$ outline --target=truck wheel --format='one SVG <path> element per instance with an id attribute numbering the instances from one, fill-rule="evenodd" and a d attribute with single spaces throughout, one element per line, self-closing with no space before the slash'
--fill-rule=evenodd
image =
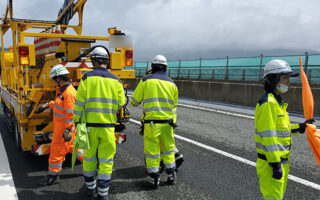
<path id="1" fill-rule="evenodd" d="M 21 152 L 22 151 L 21 146 L 21 138 L 19 130 L 18 124 L 16 120 L 14 120 L 14 124 L 13 128 L 15 140 L 15 144 L 18 151 L 19 152 Z"/>

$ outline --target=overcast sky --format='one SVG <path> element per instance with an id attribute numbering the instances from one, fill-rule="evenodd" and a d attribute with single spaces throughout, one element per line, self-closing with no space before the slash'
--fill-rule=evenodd
<path id="1" fill-rule="evenodd" d="M 151 60 L 154 55 L 163 54 L 171 60 L 184 59 L 193 59 L 201 57 L 207 58 L 224 57 L 222 56 L 257 55 L 266 52 L 277 54 L 279 49 L 285 50 L 281 54 L 292 51 L 302 52 L 308 50 L 320 50 L 320 0 L 314 0 L 233 0 L 113 0 L 87 0 L 84 12 L 84 24 L 83 35 L 106 35 L 108 27 L 116 26 L 132 37 L 135 60 L 140 61 Z M 55 20 L 64 0 L 13 0 L 14 8 L 14 17 L 36 19 Z M 1 16 L 5 11 L 6 0 L 1 0 L 0 5 Z M 7 41 L 6 45 L 11 44 Z"/>

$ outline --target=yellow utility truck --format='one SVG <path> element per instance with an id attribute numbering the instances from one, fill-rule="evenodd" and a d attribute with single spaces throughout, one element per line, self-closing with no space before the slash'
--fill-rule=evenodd
<path id="1" fill-rule="evenodd" d="M 11 131 L 15 138 L 15 142 L 18 150 L 29 151 L 37 155 L 50 154 L 50 144 L 53 132 L 53 122 L 52 111 L 48 109 L 41 113 L 36 113 L 37 108 L 55 98 L 57 88 L 49 78 L 49 74 L 51 67 L 59 63 L 65 65 L 70 72 L 69 77 L 73 86 L 77 87 L 84 73 L 91 70 L 92 66 L 90 58 L 90 51 L 97 41 L 104 42 L 109 45 L 110 67 L 110 72 L 119 77 L 123 83 L 125 89 L 129 86 L 125 82 L 126 79 L 131 79 L 135 77 L 134 70 L 127 67 L 133 66 L 133 51 L 130 45 L 130 38 L 126 35 L 116 28 L 112 28 L 106 29 L 107 36 L 92 36 L 82 35 L 82 28 L 83 12 L 84 6 L 87 0 L 65 0 L 63 7 L 60 10 L 58 18 L 54 21 L 50 21 L 23 19 L 19 19 L 13 18 L 12 0 L 8 0 L 8 3 L 5 14 L 0 23 L 1 33 L 1 97 L 3 112 L 7 121 Z M 125 134 L 122 133 L 123 127 L 122 122 L 127 121 L 130 116 L 126 108 L 127 103 L 118 114 L 118 125 L 116 129 L 117 144 L 125 141 Z M 78 15 L 78 25 L 69 25 L 69 20 L 77 13 Z M 8 49 L 4 47 L 4 40 L 8 41 L 8 38 L 13 40 Z M 73 30 L 75 34 L 67 34 L 67 30 Z M 5 34 L 11 32 L 12 37 L 5 37 Z"/>

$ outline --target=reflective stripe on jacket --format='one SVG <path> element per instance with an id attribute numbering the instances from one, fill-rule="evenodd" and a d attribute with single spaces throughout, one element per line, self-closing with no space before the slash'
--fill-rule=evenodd
<path id="1" fill-rule="evenodd" d="M 290 153 L 292 141 L 291 135 L 294 134 L 298 134 L 298 132 L 292 133 L 291 130 L 299 128 L 299 124 L 294 124 L 290 125 L 289 117 L 286 110 L 288 105 L 280 96 L 273 93 L 266 93 L 260 99 L 256 106 L 255 115 L 255 135 L 256 149 L 258 153 L 265 155 L 269 163 L 277 162 L 281 162 L 281 158 L 286 158 L 290 160 Z"/>
<path id="2" fill-rule="evenodd" d="M 116 112 L 125 104 L 126 98 L 125 100 L 124 90 L 120 79 L 114 75 L 110 73 L 107 69 L 101 67 L 97 67 L 92 71 L 86 73 L 82 78 L 79 84 L 74 109 L 74 121 L 79 123 L 82 111 L 85 109 L 87 125 L 92 124 L 89 126 L 100 127 L 109 127 L 117 122 Z"/>
<path id="3" fill-rule="evenodd" d="M 139 105 L 143 100 L 143 111 L 145 120 L 161 120 L 174 119 L 174 123 L 176 120 L 175 114 L 178 101 L 178 90 L 176 86 L 173 81 L 162 72 L 157 72 L 151 75 L 148 75 L 141 79 L 139 83 L 132 96 L 130 103 L 135 106 Z"/>
<path id="4" fill-rule="evenodd" d="M 75 101 L 76 93 L 77 93 L 74 87 L 69 83 L 57 90 L 57 95 L 55 99 L 55 101 L 50 101 L 49 106 L 53 111 L 53 116 L 54 132 L 52 142 L 55 143 L 64 142 L 63 135 L 64 132 L 66 128 L 70 129 L 70 130 L 74 129 L 73 112 L 73 108 Z"/>

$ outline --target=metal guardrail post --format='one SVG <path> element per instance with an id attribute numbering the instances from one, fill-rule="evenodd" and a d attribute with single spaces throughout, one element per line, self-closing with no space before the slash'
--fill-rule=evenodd
<path id="1" fill-rule="evenodd" d="M 229 56 L 226 56 L 226 63 L 225 76 L 225 80 L 228 80 L 229 78 Z"/>
<path id="2" fill-rule="evenodd" d="M 311 75 L 312 69 L 307 69 L 307 77 L 310 84 L 311 82 Z"/>
<path id="3" fill-rule="evenodd" d="M 141 69 L 139 69 L 139 77 L 141 77 Z"/>
<path id="4" fill-rule="evenodd" d="M 307 69 L 308 65 L 308 59 L 309 57 L 308 52 L 305 52 L 305 64 L 304 69 Z"/>
<path id="5" fill-rule="evenodd" d="M 201 79 L 201 73 L 202 63 L 202 59 L 200 56 L 200 62 L 198 75 L 198 79 Z"/>
<path id="6" fill-rule="evenodd" d="M 214 77 L 215 69 L 212 69 L 212 72 L 211 79 L 214 80 Z"/>
<path id="7" fill-rule="evenodd" d="M 262 78 L 263 70 L 262 62 L 263 64 L 263 54 L 261 54 L 260 57 L 259 73 L 259 80 L 263 79 Z"/>
<path id="8" fill-rule="evenodd" d="M 168 69 L 168 75 L 170 78 L 170 69 Z"/>
<path id="9" fill-rule="evenodd" d="M 178 79 L 180 79 L 180 74 L 181 64 L 181 60 L 179 59 L 178 72 L 177 80 Z"/>
<path id="10" fill-rule="evenodd" d="M 187 79 L 190 79 L 190 69 L 188 69 Z"/>
<path id="11" fill-rule="evenodd" d="M 147 61 L 147 64 L 145 74 L 147 74 L 149 63 Z"/>
<path id="12" fill-rule="evenodd" d="M 246 69 L 243 69 L 242 74 L 242 80 L 245 80 Z"/>

